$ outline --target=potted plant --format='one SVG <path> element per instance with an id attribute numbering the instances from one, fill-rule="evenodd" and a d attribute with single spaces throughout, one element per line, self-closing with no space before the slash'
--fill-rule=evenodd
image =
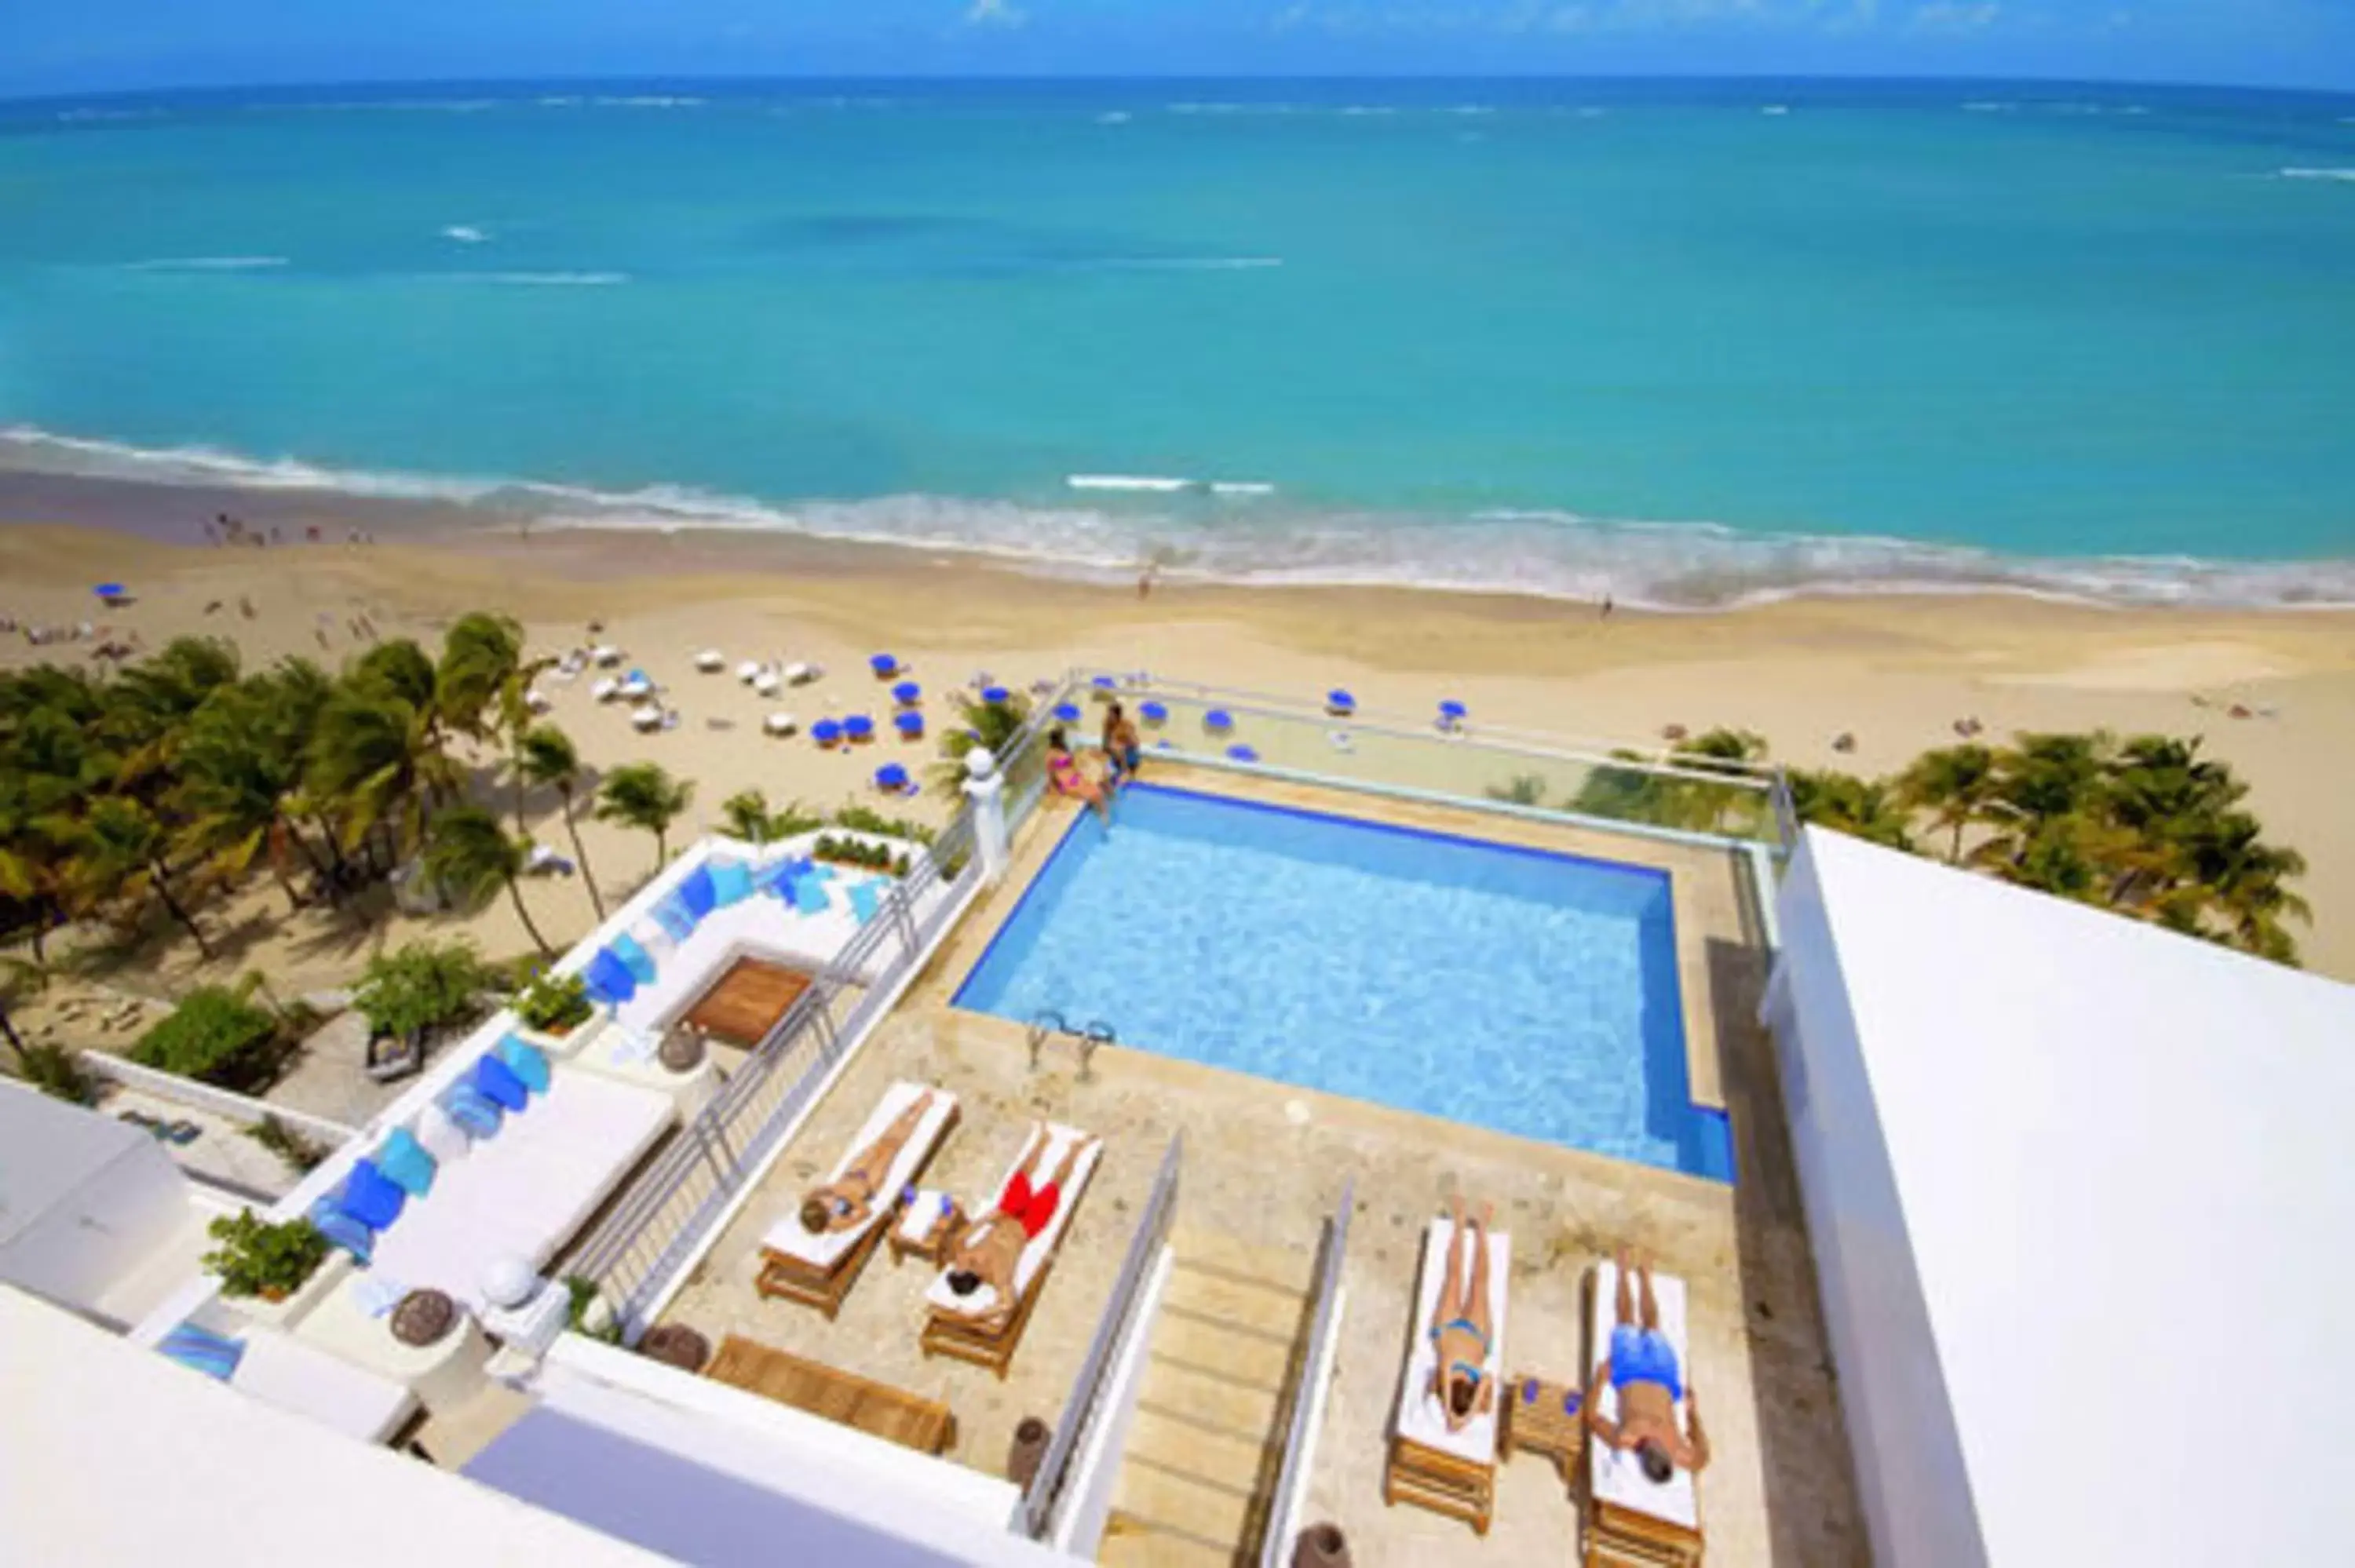
<path id="1" fill-rule="evenodd" d="M 526 1028 L 560 1039 L 591 1016 L 593 1010 L 581 976 L 541 973 L 532 977 L 514 999 L 513 1010 Z"/>
<path id="2" fill-rule="evenodd" d="M 203 1267 L 220 1277 L 224 1293 L 232 1297 L 258 1297 L 266 1301 L 282 1302 L 309 1280 L 331 1250 L 326 1237 L 306 1218 L 273 1224 L 248 1210 L 212 1220 L 208 1232 L 220 1245 L 202 1257 Z"/>

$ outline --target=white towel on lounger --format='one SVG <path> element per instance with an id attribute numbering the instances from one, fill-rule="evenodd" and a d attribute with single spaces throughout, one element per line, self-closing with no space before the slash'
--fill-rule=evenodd
<path id="1" fill-rule="evenodd" d="M 932 1101 L 893 1160 L 863 1220 L 856 1224 L 813 1236 L 801 1223 L 797 1205 L 771 1226 L 762 1240 L 762 1247 L 824 1269 L 833 1269 L 883 1218 L 939 1142 L 957 1105 L 956 1096 L 932 1087 Z M 883 1095 L 865 1124 L 844 1149 L 826 1180 L 838 1181 L 855 1159 L 873 1144 L 917 1097 L 927 1091 L 927 1086 L 903 1081 L 893 1084 Z"/>

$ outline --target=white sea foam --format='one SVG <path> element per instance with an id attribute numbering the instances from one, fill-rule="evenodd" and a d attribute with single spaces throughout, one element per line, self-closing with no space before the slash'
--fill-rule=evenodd
<path id="1" fill-rule="evenodd" d="M 1128 111 L 1114 111 L 1102 113 L 1095 117 L 1095 123 L 1105 125 L 1117 125 L 1129 123 L 1133 117 Z"/>
<path id="2" fill-rule="evenodd" d="M 618 286 L 632 281 L 630 274 L 622 271 L 598 270 L 558 271 L 498 271 L 442 273 L 434 275 L 457 281 L 506 286 L 531 287 L 586 287 Z"/>
<path id="3" fill-rule="evenodd" d="M 1167 577 L 1255 586 L 1386 586 L 1592 600 L 1608 593 L 1624 606 L 1685 610 L 1739 607 L 1800 596 L 1998 592 L 2099 603 L 2300 609 L 2355 607 L 2355 560 L 2272 562 L 2159 557 L 2028 557 L 1897 538 L 1747 532 L 1710 524 L 1615 521 L 1550 510 L 1492 510 L 1455 515 L 1284 506 L 1253 481 L 1201 482 L 1164 475 L 1071 475 L 1102 499 L 1051 505 L 922 494 L 781 503 L 662 484 L 623 493 L 547 482 L 329 469 L 290 458 L 259 460 L 205 447 L 146 449 L 19 428 L 0 428 L 0 466 L 191 485 L 318 490 L 474 507 L 489 521 L 606 530 L 729 530 L 965 552 L 1043 572 L 1111 580 L 1133 575 L 1138 560 L 1159 560 Z M 1249 510 L 1204 512 L 1192 497 L 1206 491 L 1254 499 Z"/>
<path id="4" fill-rule="evenodd" d="M 1761 107 L 1760 113 L 1765 117 L 1779 117 L 1787 116 L 1790 111 L 1788 106 L 1776 104 Z"/>
<path id="5" fill-rule="evenodd" d="M 1284 263 L 1282 257 L 1248 256 L 1244 257 L 1157 257 L 1106 259 L 1089 264 L 1095 267 L 1111 270 L 1198 270 L 1213 271 L 1268 270 L 1282 267 Z"/>
<path id="6" fill-rule="evenodd" d="M 146 120 L 163 117 L 167 111 L 159 106 L 131 109 L 82 107 L 60 111 L 54 117 L 60 122 L 107 122 Z"/>
<path id="7" fill-rule="evenodd" d="M 2277 178 L 2295 180 L 2355 183 L 2355 167 L 2285 167 L 2277 171 Z"/>
<path id="8" fill-rule="evenodd" d="M 158 259 L 129 263 L 126 270 L 137 271 L 239 271 L 280 269 L 291 265 L 289 258 L 278 256 L 250 255 L 228 255 Z"/>
<path id="9" fill-rule="evenodd" d="M 479 228 L 466 225 L 453 225 L 443 228 L 440 232 L 442 237 L 455 242 L 464 244 L 479 244 L 486 242 L 490 237 L 486 231 Z"/>

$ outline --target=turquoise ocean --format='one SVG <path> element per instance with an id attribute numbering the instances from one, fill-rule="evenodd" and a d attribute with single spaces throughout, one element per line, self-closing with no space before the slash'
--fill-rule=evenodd
<path id="1" fill-rule="evenodd" d="M 1165 570 L 1246 582 L 1387 582 L 1709 607 L 1796 592 L 2003 588 L 2121 600 L 2280 605 L 2355 602 L 2355 98 L 2180 89 L 1976 83 L 1554 82 L 580 83 L 245 92 L 0 103 L 0 463 L 251 486 L 332 485 L 581 526 L 766 530 L 984 550 L 1062 571 Z"/>

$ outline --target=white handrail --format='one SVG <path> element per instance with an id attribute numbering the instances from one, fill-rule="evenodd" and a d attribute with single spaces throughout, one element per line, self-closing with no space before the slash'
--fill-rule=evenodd
<path id="1" fill-rule="evenodd" d="M 1338 1205 L 1327 1222 L 1318 1260 L 1314 1316 L 1293 1399 L 1282 1465 L 1271 1499 L 1270 1513 L 1261 1540 L 1261 1568 L 1282 1568 L 1289 1562 L 1298 1501 L 1314 1459 L 1314 1437 L 1323 1391 L 1318 1385 L 1330 1361 L 1340 1319 L 1341 1276 L 1354 1198 L 1354 1178 L 1346 1181 Z"/>

